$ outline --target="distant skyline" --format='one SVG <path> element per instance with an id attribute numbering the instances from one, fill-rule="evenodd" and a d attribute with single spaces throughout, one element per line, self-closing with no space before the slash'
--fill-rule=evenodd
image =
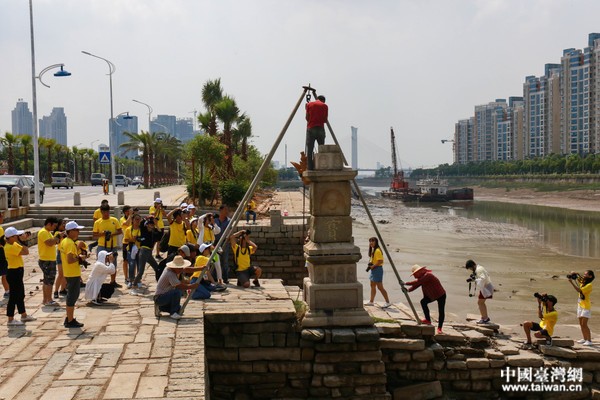
<path id="1" fill-rule="evenodd" d="M 139 118 L 139 129 L 147 130 L 147 108 L 130 100 L 135 98 L 153 106 L 153 117 L 161 114 L 192 118 L 194 110 L 202 111 L 201 88 L 205 81 L 220 77 L 225 92 L 235 97 L 240 108 L 252 118 L 255 145 L 265 154 L 281 130 L 301 92 L 301 86 L 309 83 L 327 97 L 331 123 L 347 157 L 351 158 L 351 125 L 358 128 L 359 167 L 370 168 L 391 163 L 389 128 L 394 126 L 402 168 L 428 166 L 452 161 L 452 144 L 441 145 L 440 139 L 452 139 L 455 121 L 473 115 L 473 106 L 509 96 L 521 96 L 526 75 L 543 75 L 545 63 L 559 63 L 563 48 L 585 48 L 588 33 L 599 31 L 597 20 L 600 2 L 582 1 L 535 0 L 526 2 L 502 0 L 459 1 L 401 1 L 383 0 L 379 2 L 312 0 L 302 2 L 256 1 L 251 2 L 172 0 L 33 0 L 37 73 L 50 64 L 63 63 L 72 76 L 57 79 L 49 71 L 43 79 L 51 88 L 38 85 L 38 118 L 50 114 L 53 107 L 63 107 L 68 116 L 69 146 L 82 142 L 87 146 L 96 138 L 108 144 L 109 92 L 106 62 L 81 54 L 82 49 L 108 59 L 117 66 L 113 76 L 114 115 L 128 111 Z M 28 1 L 1 1 L 0 6 L 0 53 L 6 61 L 0 66 L 0 132 L 11 131 L 11 111 L 20 97 L 31 105 L 31 72 Z M 288 162 L 298 159 L 304 147 L 305 121 L 302 105 L 274 159 L 284 161 L 284 143 L 288 144 Z"/>

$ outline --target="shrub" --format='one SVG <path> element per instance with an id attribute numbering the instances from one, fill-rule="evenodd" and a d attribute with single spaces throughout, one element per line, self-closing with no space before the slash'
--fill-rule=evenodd
<path id="1" fill-rule="evenodd" d="M 249 185 L 245 183 L 230 179 L 225 181 L 220 184 L 219 189 L 223 204 L 227 204 L 231 207 L 235 207 L 243 198 Z"/>

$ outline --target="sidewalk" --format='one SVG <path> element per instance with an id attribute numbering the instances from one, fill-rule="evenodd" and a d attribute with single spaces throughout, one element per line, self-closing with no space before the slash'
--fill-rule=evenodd
<path id="1" fill-rule="evenodd" d="M 169 206 L 179 205 L 187 195 L 185 185 L 175 185 L 156 188 L 146 189 L 136 189 L 124 191 L 125 200 L 125 204 L 140 206 L 153 206 L 154 192 L 159 192 L 164 205 Z M 99 206 L 102 199 L 108 199 L 110 205 L 117 205 L 117 194 L 110 193 L 109 195 L 100 194 L 91 196 L 81 196 L 81 206 Z M 43 205 L 47 207 L 64 206 L 73 206 L 73 195 L 70 194 L 63 199 L 58 201 L 45 201 Z M 77 191 L 77 186 L 74 190 Z"/>

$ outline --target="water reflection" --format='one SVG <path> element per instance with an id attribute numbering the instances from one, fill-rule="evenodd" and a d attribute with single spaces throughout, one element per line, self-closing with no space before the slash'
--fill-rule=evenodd
<path id="1" fill-rule="evenodd" d="M 446 212 L 450 215 L 457 215 L 472 218 L 476 218 L 485 221 L 515 224 L 535 231 L 540 234 L 540 239 L 560 253 L 572 256 L 596 258 L 600 256 L 600 213 L 596 212 L 574 210 L 552 207 L 484 201 L 457 203 L 415 204 L 405 203 L 409 207 L 428 207 L 436 209 L 441 212 Z"/>

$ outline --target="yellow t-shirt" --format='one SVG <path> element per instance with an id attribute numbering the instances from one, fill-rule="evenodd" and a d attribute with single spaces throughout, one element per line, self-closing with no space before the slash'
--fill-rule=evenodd
<path id="1" fill-rule="evenodd" d="M 582 294 L 586 297 L 583 299 L 579 298 L 578 301 L 578 305 L 583 309 L 591 309 L 591 305 L 590 296 L 592 289 L 592 283 L 588 283 L 587 285 L 583 286 L 580 283 L 580 288 L 582 292 Z"/>
<path id="2" fill-rule="evenodd" d="M 187 230 L 186 235 L 187 242 L 193 243 L 196 244 L 197 242 L 197 238 L 199 234 L 198 229 L 190 228 L 192 229 Z"/>
<path id="3" fill-rule="evenodd" d="M 237 250 L 239 246 L 238 244 L 234 244 L 232 247 L 233 256 L 235 260 L 237 257 L 237 267 L 236 271 L 243 271 L 249 268 L 251 263 L 250 259 L 250 255 L 255 253 L 255 248 L 252 246 L 248 246 L 248 249 L 242 249 L 240 246 L 239 255 Z"/>
<path id="4" fill-rule="evenodd" d="M 59 249 L 61 254 L 61 258 L 63 269 L 63 273 L 65 277 L 77 277 L 81 276 L 81 271 L 80 266 L 78 261 L 69 264 L 67 255 L 72 254 L 76 257 L 78 253 L 76 242 L 69 238 L 65 238 L 60 242 Z"/>
<path id="5" fill-rule="evenodd" d="M 156 228 L 159 229 L 163 229 L 164 227 L 164 223 L 163 219 L 165 215 L 164 213 L 164 209 L 163 209 L 157 214 L 156 219 L 157 219 L 156 224 Z M 149 210 L 149 214 L 152 215 L 154 215 L 156 208 L 153 206 L 151 206 Z"/>
<path id="6" fill-rule="evenodd" d="M 94 223 L 93 232 L 100 232 L 109 231 L 113 233 L 117 232 L 118 229 L 121 229 L 121 225 L 117 219 L 113 217 L 109 217 L 108 219 L 99 219 Z M 117 244 L 116 237 L 113 236 L 106 244 L 104 234 L 98 238 L 98 245 L 103 246 L 108 248 L 115 247 Z"/>
<path id="7" fill-rule="evenodd" d="M 56 245 L 49 246 L 44 243 L 48 240 L 55 238 L 55 235 L 50 232 L 45 228 L 42 228 L 38 233 L 38 245 L 39 259 L 43 261 L 56 261 Z"/>
<path id="8" fill-rule="evenodd" d="M 383 256 L 381 251 L 380 248 L 376 248 L 371 255 L 370 262 L 371 263 L 374 265 L 381 261 L 383 262 Z"/>
<path id="9" fill-rule="evenodd" d="M 215 237 L 214 233 L 210 227 L 204 227 L 203 234 L 203 242 L 213 242 L 215 241 Z"/>
<path id="10" fill-rule="evenodd" d="M 256 205 L 254 201 L 250 200 L 247 204 L 246 207 L 246 211 L 254 211 L 256 207 Z"/>
<path id="11" fill-rule="evenodd" d="M 21 250 L 22 250 L 23 246 L 16 242 L 12 244 L 7 243 L 4 247 L 5 257 L 7 261 L 8 265 L 8 269 L 16 269 L 24 266 L 23 260 L 20 254 Z"/>
<path id="12" fill-rule="evenodd" d="M 96 220 L 101 219 L 102 217 L 101 211 L 99 207 L 98 209 L 96 209 L 93 215 L 93 219 Z"/>
<path id="13" fill-rule="evenodd" d="M 205 266 L 209 263 L 209 258 L 205 256 L 201 255 L 196 258 L 195 262 L 194 267 L 200 267 Z M 207 270 L 206 268 L 202 270 L 196 272 L 190 277 L 192 278 L 197 277 L 199 278 L 203 275 L 207 275 Z"/>
<path id="14" fill-rule="evenodd" d="M 140 233 L 140 228 L 135 228 L 132 226 L 130 226 L 125 229 L 124 234 L 124 238 L 127 242 L 128 245 L 133 239 L 134 236 L 140 236 L 141 232 Z M 138 248 L 139 249 L 141 245 L 139 241 L 135 241 L 135 244 Z"/>
<path id="15" fill-rule="evenodd" d="M 170 246 L 179 247 L 183 246 L 186 242 L 186 236 L 183 222 L 179 223 L 173 221 L 170 225 L 170 236 L 168 244 Z"/>
<path id="16" fill-rule="evenodd" d="M 122 216 L 119 221 L 120 221 L 121 227 L 124 228 L 125 228 L 131 225 L 131 221 L 129 224 L 126 224 L 126 222 L 128 218 L 127 218 L 124 216 Z"/>
<path id="17" fill-rule="evenodd" d="M 0 225 L 0 237 L 4 235 L 4 230 Z"/>
<path id="18" fill-rule="evenodd" d="M 548 333 L 551 337 L 553 334 L 553 330 L 556 323 L 557 322 L 558 314 L 556 310 L 549 312 L 544 312 L 542 320 L 539 324 L 541 328 L 547 330 Z"/>

